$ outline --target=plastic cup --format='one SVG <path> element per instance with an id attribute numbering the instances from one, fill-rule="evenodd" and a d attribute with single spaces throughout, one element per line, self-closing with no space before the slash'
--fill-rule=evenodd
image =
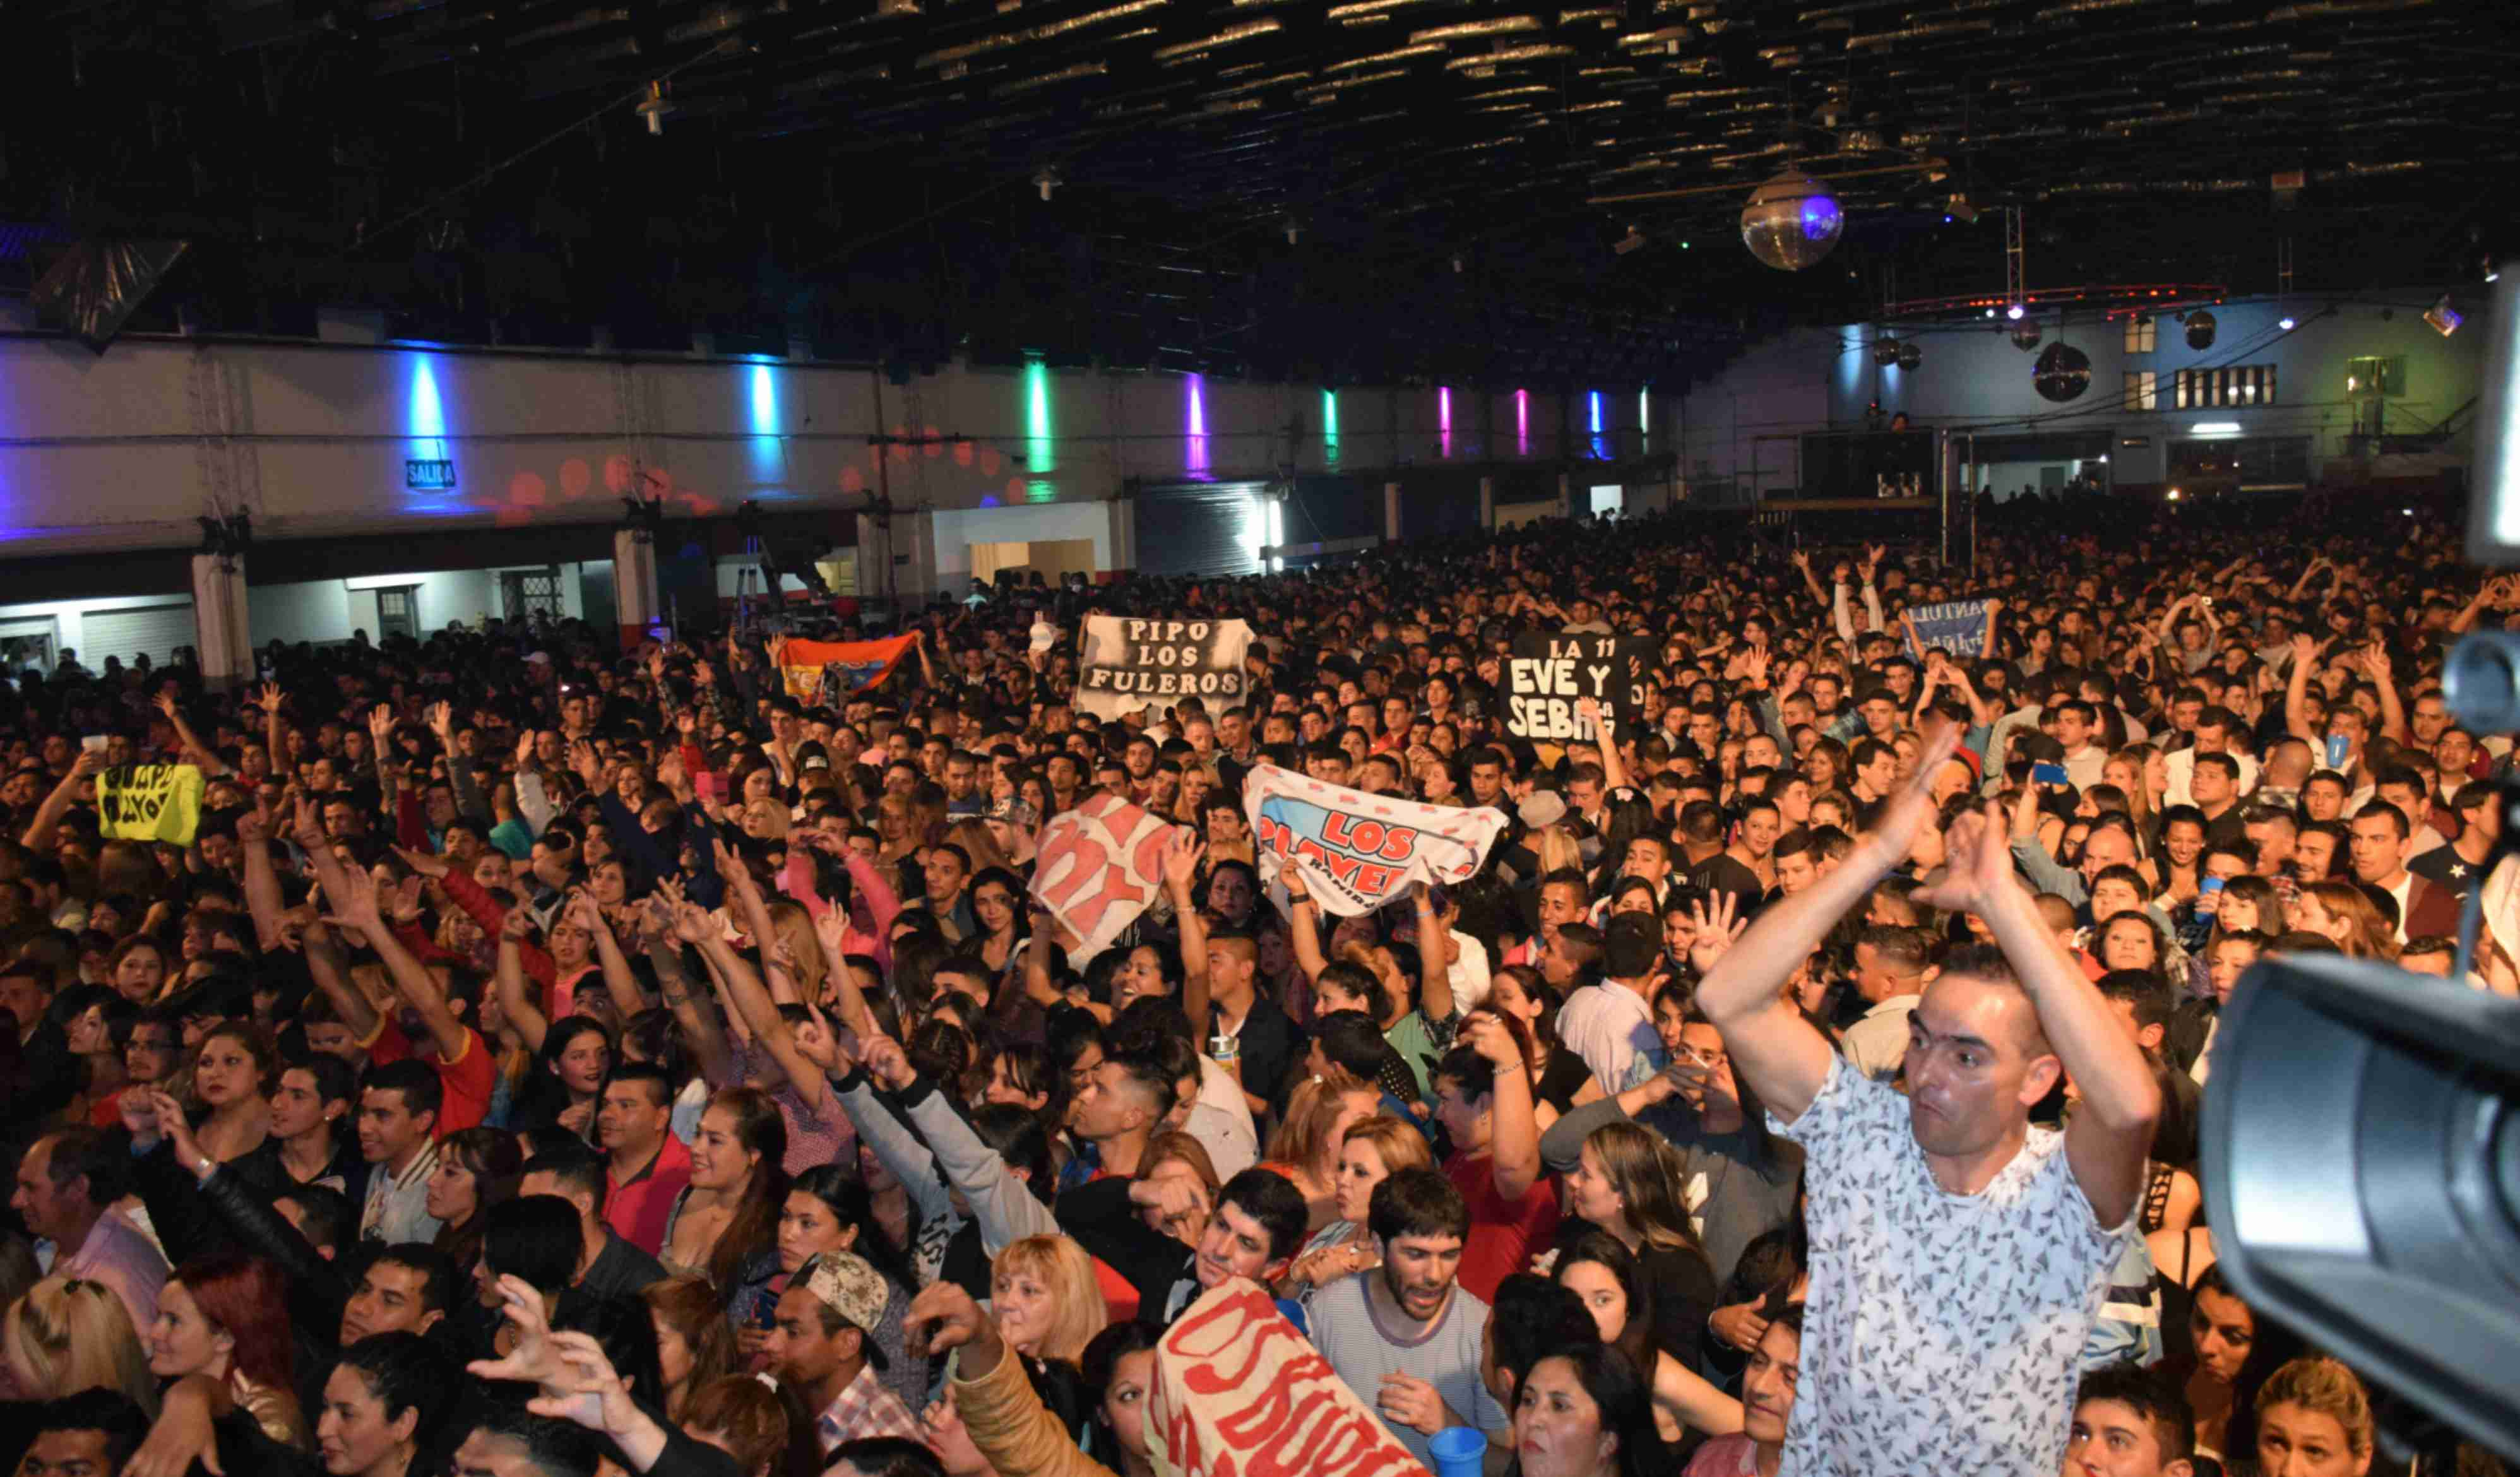
<path id="1" fill-rule="evenodd" d="M 1428 1444 L 1436 1477 L 1478 1477 L 1488 1443 L 1485 1434 L 1474 1427 L 1451 1427 L 1437 1433 Z"/>

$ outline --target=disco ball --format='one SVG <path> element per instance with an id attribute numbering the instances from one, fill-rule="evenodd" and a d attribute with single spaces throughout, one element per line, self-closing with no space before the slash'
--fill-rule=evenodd
<path id="1" fill-rule="evenodd" d="M 1912 341 L 1906 341 L 1899 344 L 1896 357 L 1897 367 L 1903 371 L 1913 371 L 1921 365 L 1921 349 Z"/>
<path id="2" fill-rule="evenodd" d="M 2068 402 L 2082 395 L 2088 388 L 2091 377 L 2091 365 L 2087 355 L 2069 344 L 2058 342 L 2048 346 L 2036 362 L 2034 369 L 2034 387 L 2042 397 L 2056 403 Z"/>
<path id="3" fill-rule="evenodd" d="M 2202 350 L 2210 348 L 2216 339 L 2217 326 L 2216 320 L 2210 312 L 2199 310 L 2187 315 L 2184 332 L 2185 341 L 2191 349 Z"/>
<path id="4" fill-rule="evenodd" d="M 1898 363 L 1902 347 L 1898 340 L 1886 336 L 1874 340 L 1871 351 L 1872 362 L 1878 367 L 1892 367 Z"/>
<path id="5" fill-rule="evenodd" d="M 2008 332 L 2011 342 L 2019 349 L 2026 352 L 2039 346 L 2043 338 L 2043 329 L 2034 321 L 2025 321 L 2012 326 Z"/>
<path id="6" fill-rule="evenodd" d="M 1759 187 L 1741 212 L 1743 242 L 1758 260 L 1778 270 L 1794 271 L 1810 267 L 1825 257 L 1837 243 L 1843 227 L 1843 213 L 1824 186 L 1797 170 L 1788 169 Z"/>

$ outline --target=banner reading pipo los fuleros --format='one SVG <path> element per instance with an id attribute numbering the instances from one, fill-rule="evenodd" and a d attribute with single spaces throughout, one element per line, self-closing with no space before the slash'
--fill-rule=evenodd
<path id="1" fill-rule="evenodd" d="M 1089 615 L 1084 623 L 1074 702 L 1077 707 L 1108 720 L 1150 706 L 1168 706 L 1194 695 L 1216 707 L 1241 704 L 1247 690 L 1243 664 L 1252 634 L 1243 620 L 1162 620 Z"/>
<path id="2" fill-rule="evenodd" d="M 1053 819 L 1040 837 L 1031 893 L 1080 943 L 1068 952 L 1070 962 L 1080 966 L 1110 944 L 1151 902 L 1162 885 L 1162 857 L 1175 827 L 1115 796 L 1102 793 Z"/>
<path id="3" fill-rule="evenodd" d="M 1404 895 L 1411 883 L 1456 883 L 1470 877 L 1508 819 L 1498 810 L 1426 805 L 1332 784 L 1262 763 L 1244 778 L 1244 803 L 1264 882 L 1275 884 L 1282 869 L 1291 865 L 1303 876 L 1311 896 L 1332 915 L 1350 918 L 1370 913 Z"/>

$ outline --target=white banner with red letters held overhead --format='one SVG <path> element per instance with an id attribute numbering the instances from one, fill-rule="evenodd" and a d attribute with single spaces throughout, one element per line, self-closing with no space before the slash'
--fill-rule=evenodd
<path id="1" fill-rule="evenodd" d="M 1332 784 L 1262 763 L 1243 780 L 1244 802 L 1264 883 L 1276 884 L 1283 868 L 1293 866 L 1327 913 L 1342 917 L 1363 916 L 1406 895 L 1412 883 L 1461 883 L 1474 873 L 1490 845 L 1507 826 L 1507 817 L 1499 810 L 1427 805 Z"/>
<path id="2" fill-rule="evenodd" d="M 1080 966 L 1110 944 L 1159 893 L 1163 885 L 1162 856 L 1175 827 L 1114 795 L 1101 794 L 1053 819 L 1041 835 L 1030 894 L 1080 941 L 1068 952 L 1071 963 Z"/>
<path id="3" fill-rule="evenodd" d="M 1340 1377 L 1316 1347 L 1285 1319 L 1265 1288 L 1236 1277 L 1203 1294 L 1165 1331 L 1157 1346 L 1147 1412 L 1149 1453 L 1157 1477 L 1427 1477 L 1427 1470 Z"/>

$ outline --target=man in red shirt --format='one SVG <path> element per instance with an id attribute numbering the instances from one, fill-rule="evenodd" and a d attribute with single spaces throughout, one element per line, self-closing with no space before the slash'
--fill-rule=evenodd
<path id="1" fill-rule="evenodd" d="M 1436 1113 L 1458 1150 L 1444 1166 L 1444 1174 L 1462 1194 L 1470 1210 L 1470 1230 L 1462 1250 L 1457 1282 L 1483 1301 L 1491 1300 L 1504 1276 L 1526 1268 L 1531 1257 L 1551 1243 L 1559 1218 L 1556 1190 L 1543 1171 L 1530 1077 L 1518 1048 L 1500 1020 L 1484 1011 L 1466 1017 L 1458 1044 L 1435 1067 Z"/>
<path id="2" fill-rule="evenodd" d="M 596 1115 L 596 1140 L 608 1157 L 608 1178 L 604 1219 L 616 1234 L 652 1256 L 659 1254 L 672 1205 L 691 1178 L 691 1158 L 687 1146 L 670 1132 L 672 1086 L 666 1073 L 652 1062 L 626 1062 L 614 1069 L 603 1089 Z"/>

